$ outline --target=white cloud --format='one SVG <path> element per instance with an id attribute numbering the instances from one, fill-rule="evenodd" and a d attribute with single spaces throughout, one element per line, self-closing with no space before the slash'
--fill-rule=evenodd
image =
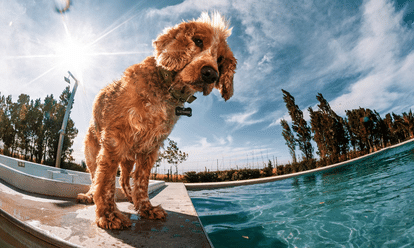
<path id="1" fill-rule="evenodd" d="M 221 136 L 219 137 L 213 134 L 213 136 L 216 142 L 217 143 L 222 146 L 225 145 L 231 145 L 233 141 L 233 137 L 230 135 L 225 136 L 227 137 L 221 137 Z"/>
<path id="2" fill-rule="evenodd" d="M 414 75 L 414 52 L 411 52 L 400 64 L 399 63 L 400 67 L 396 72 L 395 83 L 398 84 L 403 85 L 405 89 L 410 90 L 412 90 Z"/>
<path id="3" fill-rule="evenodd" d="M 252 117 L 259 111 L 255 110 L 247 110 L 247 111 L 243 113 L 239 113 L 231 114 L 223 116 L 224 119 L 225 117 L 225 122 L 231 124 L 236 124 L 238 128 L 239 127 L 242 127 L 251 125 L 263 122 L 265 120 L 262 118 Z"/>
<path id="4" fill-rule="evenodd" d="M 176 5 L 170 6 L 160 9 L 152 9 L 148 11 L 146 15 L 149 17 L 153 17 L 165 19 L 172 19 L 179 22 L 184 19 L 182 17 L 190 14 L 193 15 L 196 13 L 196 16 L 192 18 L 197 18 L 202 12 L 207 11 L 219 10 L 222 14 L 226 13 L 230 3 L 226 0 L 188 0 Z M 172 23 L 167 26 L 175 25 L 175 23 Z"/>
<path id="5" fill-rule="evenodd" d="M 404 105 L 401 107 L 406 107 L 409 105 L 399 102 L 404 95 L 413 93 L 412 82 L 414 67 L 413 60 L 414 56 L 413 51 L 406 55 L 401 53 L 407 45 L 407 31 L 401 25 L 402 17 L 401 13 L 395 12 L 392 4 L 386 1 L 368 1 L 363 8 L 362 24 L 360 28 L 360 35 L 357 45 L 349 52 L 358 66 L 366 75 L 361 78 L 349 87 L 349 92 L 342 95 L 333 100 L 331 104 L 332 108 L 340 114 L 344 115 L 344 110 L 348 110 L 360 107 L 375 109 L 379 112 L 387 111 L 395 104 Z"/>
<path id="6" fill-rule="evenodd" d="M 199 148 L 204 149 L 211 147 L 213 145 L 211 144 L 206 140 L 208 139 L 204 137 L 202 138 L 201 138 L 199 142 L 201 147 Z"/>
<path id="7" fill-rule="evenodd" d="M 287 121 L 290 124 L 292 120 L 290 116 L 287 111 L 288 110 L 282 112 L 285 113 L 283 114 L 279 113 L 269 125 L 268 128 L 278 125 L 280 125 L 280 123 L 282 119 Z M 283 111 L 279 111 L 281 112 Z"/>
<path id="8" fill-rule="evenodd" d="M 228 143 L 231 144 L 233 143 L 233 137 L 229 135 L 226 137 Z"/>
<path id="9" fill-rule="evenodd" d="M 226 143 L 226 139 L 223 137 L 218 137 L 215 135 L 213 135 L 213 136 L 216 141 L 217 142 L 221 145 L 227 144 Z"/>

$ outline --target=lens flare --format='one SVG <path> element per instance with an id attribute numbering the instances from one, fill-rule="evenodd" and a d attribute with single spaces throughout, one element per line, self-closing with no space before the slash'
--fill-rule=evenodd
<path id="1" fill-rule="evenodd" d="M 55 3 L 55 7 L 56 11 L 60 13 L 64 13 L 68 11 L 70 7 L 71 3 L 71 1 L 69 0 L 56 0 L 54 1 Z"/>
<path id="2" fill-rule="evenodd" d="M 60 43 L 56 44 L 56 56 L 61 59 L 62 66 L 67 69 L 75 71 L 78 73 L 82 73 L 86 69 L 90 67 L 92 63 L 91 47 L 74 38 L 70 37 Z"/>

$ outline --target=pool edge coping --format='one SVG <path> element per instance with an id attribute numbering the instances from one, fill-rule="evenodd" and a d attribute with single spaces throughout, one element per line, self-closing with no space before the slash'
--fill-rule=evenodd
<path id="1" fill-rule="evenodd" d="M 0 162 L 0 171 L 4 173 L 0 173 L 0 179 L 21 190 L 31 193 L 55 197 L 76 198 L 78 193 L 84 193 L 88 191 L 91 185 L 85 184 L 72 183 L 38 176 L 29 174 L 11 167 L 4 163 Z M 165 181 L 159 180 L 150 180 L 148 187 L 149 194 L 157 190 L 165 185 Z M 116 200 L 125 200 L 127 199 L 123 193 L 121 187 L 116 187 Z M 22 161 L 22 160 L 10 157 L 7 157 L 11 160 Z M 66 188 L 66 191 L 61 191 L 62 188 Z M 61 169 L 67 171 L 71 172 L 71 170 Z M 40 164 L 32 163 L 34 164 L 44 166 Z M 37 187 L 32 187 L 33 185 L 37 185 Z M 49 188 L 49 190 L 44 190 L 45 188 Z M 115 180 L 119 180 L 118 176 Z"/>
<path id="2" fill-rule="evenodd" d="M 266 183 L 290 178 L 323 171 L 332 169 L 343 166 L 347 164 L 355 162 L 362 159 L 366 159 L 368 157 L 393 149 L 411 142 L 414 142 L 414 138 L 405 141 L 391 146 L 386 147 L 374 152 L 358 157 L 348 160 L 334 164 L 309 170 L 293 173 L 283 175 L 279 175 L 261 178 L 243 180 L 233 181 L 218 182 L 198 183 L 184 183 L 185 187 L 189 190 L 216 189 L 221 188 L 232 187 L 255 184 Z"/>

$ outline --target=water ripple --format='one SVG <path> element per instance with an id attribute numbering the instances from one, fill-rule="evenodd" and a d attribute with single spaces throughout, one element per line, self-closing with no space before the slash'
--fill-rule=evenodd
<path id="1" fill-rule="evenodd" d="M 215 247 L 379 247 L 414 247 L 414 151 L 410 150 L 398 153 L 395 149 L 391 152 L 376 156 L 333 170 L 270 183 L 213 190 L 189 191 L 190 195 L 202 222 Z"/>

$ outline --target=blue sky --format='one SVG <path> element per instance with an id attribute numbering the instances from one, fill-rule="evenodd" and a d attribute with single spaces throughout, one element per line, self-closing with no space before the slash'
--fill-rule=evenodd
<path id="1" fill-rule="evenodd" d="M 338 115 L 345 116 L 344 111 L 360 107 L 375 109 L 383 116 L 388 112 L 402 113 L 414 108 L 413 98 L 414 88 L 414 2 L 377 0 L 367 1 L 273 1 L 242 0 L 176 1 L 89 1 L 73 0 L 68 12 L 62 15 L 55 11 L 55 5 L 60 5 L 60 0 L 26 1 L 9 0 L 0 2 L 0 91 L 2 95 L 12 95 L 15 102 L 20 93 L 29 94 L 32 99 L 43 98 L 52 93 L 57 98 L 67 84 L 63 79 L 69 69 L 81 82 L 76 95 L 71 116 L 79 130 L 74 146 L 74 156 L 77 161 L 83 159 L 83 139 L 89 122 L 94 97 L 101 88 L 120 77 L 126 68 L 152 55 L 152 42 L 163 29 L 182 21 L 197 18 L 201 12 L 217 10 L 231 21 L 233 33 L 228 42 L 238 61 L 234 82 L 234 96 L 225 103 L 216 90 L 208 96 L 197 95 L 198 99 L 189 106 L 194 110 L 191 118 L 181 117 L 170 136 L 189 156 L 189 160 L 179 166 L 181 171 L 210 169 L 243 167 L 247 163 L 254 167 L 269 159 L 284 163 L 291 159 L 281 133 L 280 118 L 290 120 L 282 98 L 281 88 L 289 91 L 308 120 L 307 108 L 317 106 L 316 94 L 321 92 Z"/>

